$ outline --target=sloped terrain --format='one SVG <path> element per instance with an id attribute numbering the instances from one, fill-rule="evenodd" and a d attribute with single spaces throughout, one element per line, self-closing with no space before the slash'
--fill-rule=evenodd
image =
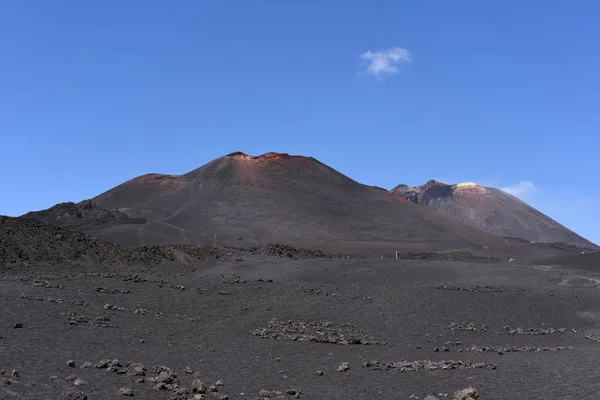
<path id="1" fill-rule="evenodd" d="M 115 244 L 86 234 L 78 230 L 58 227 L 39 220 L 22 217 L 14 217 L 0 216 L 0 267 L 20 268 L 39 264 L 87 267 L 93 268 L 98 265 L 129 266 L 137 265 L 154 266 L 184 265 L 193 266 L 206 261 L 223 260 L 243 260 L 248 257 L 277 257 L 291 259 L 299 259 L 338 258 L 347 256 L 326 253 L 318 249 L 306 249 L 271 243 L 246 249 L 225 248 L 206 245 L 130 246 Z"/>
<path id="2" fill-rule="evenodd" d="M 79 203 L 68 202 L 58 204 L 48 209 L 37 212 L 30 212 L 22 216 L 24 217 L 48 222 L 53 225 L 66 228 L 73 228 L 82 230 L 108 227 L 117 225 L 128 224 L 135 224 L 140 225 L 146 223 L 145 218 L 133 218 L 122 212 L 117 210 L 109 210 L 98 207 L 92 200 L 86 200 Z"/>
<path id="3" fill-rule="evenodd" d="M 137 177 L 93 198 L 93 204 L 101 209 L 126 214 L 130 220 L 123 223 L 97 224 L 93 218 L 89 224 L 73 226 L 88 233 L 116 243 L 135 245 L 190 244 L 211 244 L 245 248 L 273 242 L 309 248 L 316 247 L 344 252 L 380 246 L 421 251 L 426 250 L 501 248 L 507 245 L 505 241 L 396 196 L 383 189 L 360 184 L 312 158 L 275 153 L 269 153 L 255 157 L 240 153 L 231 153 L 184 175 L 177 176 L 153 174 Z M 50 223 L 58 221 L 52 212 L 45 211 L 27 214 L 28 216 L 43 219 Z"/>
<path id="4" fill-rule="evenodd" d="M 537 265 L 546 265 L 559 266 L 572 269 L 577 269 L 586 270 L 598 273 L 600 273 L 600 251 L 593 252 L 581 252 L 581 254 L 571 255 L 563 255 L 536 260 L 533 263 Z"/>
<path id="5" fill-rule="evenodd" d="M 80 231 L 56 227 L 41 221 L 20 217 L 19 218 L 0 216 L 0 265 L 6 264 L 27 265 L 43 262 L 54 264 L 73 262 L 80 264 L 94 263 L 131 264 L 156 264 L 173 257 L 158 247 L 145 246 L 138 248 L 133 248 L 117 245 L 97 238 L 91 237 Z"/>
<path id="6" fill-rule="evenodd" d="M 390 191 L 414 203 L 419 204 L 448 216 L 456 220 L 481 230 L 498 236 L 522 239 L 531 242 L 554 243 L 563 243 L 596 250 L 597 246 L 515 197 L 499 189 L 483 187 L 473 183 L 466 183 L 450 185 L 435 180 L 431 180 L 425 184 L 417 187 L 410 187 L 406 185 L 398 185 Z"/>

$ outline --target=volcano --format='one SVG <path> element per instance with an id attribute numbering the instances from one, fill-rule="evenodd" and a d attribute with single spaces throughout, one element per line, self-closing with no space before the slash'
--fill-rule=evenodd
<path id="1" fill-rule="evenodd" d="M 214 160 L 199 168 L 182 175 L 147 174 L 127 181 L 83 203 L 65 203 L 44 211 L 28 213 L 26 217 L 40 219 L 62 227 L 74 228 L 116 243 L 134 245 L 189 244 L 215 244 L 224 246 L 245 247 L 274 242 L 299 246 L 330 248 L 340 246 L 345 249 L 360 246 L 374 247 L 391 245 L 398 248 L 425 249 L 480 249 L 484 246 L 499 248 L 505 245 L 505 241 L 436 212 L 406 200 L 382 188 L 360 184 L 313 158 L 279 153 L 267 153 L 260 156 L 250 156 L 240 151 Z"/>
<path id="2" fill-rule="evenodd" d="M 405 185 L 397 185 L 391 192 L 413 203 L 422 205 L 468 225 L 497 236 L 515 238 L 531 242 L 548 243 L 564 243 L 584 248 L 597 249 L 597 246 L 514 196 L 496 188 L 485 187 L 469 182 L 450 185 L 436 180 L 431 180 L 422 186 L 412 187 Z"/>
<path id="3" fill-rule="evenodd" d="M 0 217 L 0 303 L 4 305 L 0 322 L 0 399 L 113 399 L 127 397 L 152 400 L 199 398 L 230 399 L 342 399 L 474 398 L 491 399 L 597 399 L 596 367 L 600 345 L 600 283 L 598 276 L 600 254 L 565 244 L 544 244 L 497 237 L 417 203 L 421 192 L 407 188 L 400 192 L 410 200 L 381 188 L 360 184 L 312 158 L 270 153 L 255 157 L 233 152 L 184 175 L 148 174 L 129 180 L 89 200 L 64 203 L 20 217 Z M 469 183 L 455 186 L 433 184 L 436 197 L 489 198 L 488 190 Z"/>

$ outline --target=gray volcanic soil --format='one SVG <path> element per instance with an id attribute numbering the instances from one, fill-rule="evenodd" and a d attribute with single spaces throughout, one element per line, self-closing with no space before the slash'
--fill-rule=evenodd
<path id="1" fill-rule="evenodd" d="M 0 300 L 3 305 L 0 332 L 0 399 L 45 399 L 82 398 L 68 392 L 81 391 L 90 399 L 120 399 L 119 388 L 132 388 L 135 398 L 147 399 L 194 398 L 180 388 L 190 389 L 195 378 L 219 391 L 206 394 L 206 398 L 259 399 L 261 391 L 282 391 L 285 398 L 294 398 L 297 390 L 304 399 L 404 399 L 451 393 L 467 386 L 477 387 L 483 399 L 598 399 L 597 361 L 600 351 L 600 296 L 598 272 L 548 265 L 531 266 L 504 262 L 394 260 L 377 258 L 297 259 L 221 249 L 224 257 L 208 259 L 192 265 L 73 265 L 67 264 L 0 267 Z M 432 369 L 439 360 L 461 361 L 443 365 L 468 368 Z M 172 369 L 157 376 L 158 365 Z M 171 385 L 178 380 L 180 397 Z M 406 360 L 426 363 L 391 364 Z M 96 365 L 102 359 L 119 361 Z M 349 370 L 337 371 L 347 361 Z"/>

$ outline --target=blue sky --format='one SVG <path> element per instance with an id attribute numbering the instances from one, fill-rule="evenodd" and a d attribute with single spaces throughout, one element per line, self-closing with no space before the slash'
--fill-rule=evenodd
<path id="1" fill-rule="evenodd" d="M 5 0 L 0 3 L 0 169 L 3 191 L 0 197 L 0 214 L 15 215 L 48 207 L 58 202 L 89 198 L 135 176 L 150 172 L 184 173 L 237 149 L 253 155 L 274 151 L 312 156 L 360 182 L 390 188 L 400 183 L 419 185 L 432 178 L 450 181 L 471 181 L 515 189 L 515 194 L 582 235 L 600 244 L 600 190 L 597 161 L 600 144 L 600 41 L 600 3 L 593 1 L 360 1 L 218 1 L 112 0 L 92 2 L 56 0 Z"/>

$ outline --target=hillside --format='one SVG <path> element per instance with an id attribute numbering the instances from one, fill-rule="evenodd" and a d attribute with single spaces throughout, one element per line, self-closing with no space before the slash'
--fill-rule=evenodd
<path id="1" fill-rule="evenodd" d="M 37 220 L 21 217 L 14 217 L 0 216 L 0 265 L 32 265 L 38 263 L 45 263 L 62 265 L 66 263 L 87 264 L 96 264 L 103 263 L 132 265 L 137 264 L 157 264 L 165 260 L 174 260 L 173 253 L 155 246 L 143 246 L 136 248 L 114 244 L 95 237 L 91 237 L 80 231 L 62 228 Z"/>
<path id="2" fill-rule="evenodd" d="M 549 265 L 565 267 L 572 269 L 585 270 L 597 273 L 600 272 L 600 251 L 593 252 L 585 252 L 573 255 L 562 255 L 533 261 L 533 264 L 538 265 Z"/>
<path id="3" fill-rule="evenodd" d="M 363 185 L 343 175 L 313 158 L 276 153 L 269 153 L 256 157 L 237 152 L 214 160 L 203 166 L 183 175 L 148 174 L 129 180 L 93 198 L 92 203 L 99 213 L 110 213 L 110 223 L 104 223 L 108 217 L 100 218 L 95 214 L 90 214 L 90 223 L 81 222 L 75 227 L 93 235 L 118 243 L 134 245 L 183 244 L 216 244 L 225 246 L 246 247 L 272 242 L 308 247 L 334 248 L 342 250 L 365 247 L 391 246 L 401 248 L 437 250 L 452 249 L 480 249 L 484 246 L 499 248 L 506 245 L 504 241 L 421 206 L 409 202 L 381 188 Z M 54 212 L 42 211 L 27 216 L 61 225 Z"/>
<path id="4" fill-rule="evenodd" d="M 563 243 L 593 249 L 599 247 L 517 198 L 499 189 L 480 186 L 474 183 L 465 183 L 450 185 L 435 180 L 431 180 L 422 186 L 412 187 L 405 185 L 398 185 L 390 191 L 416 204 L 419 204 L 483 231 L 499 236 L 516 238 L 526 240 L 530 242 L 553 243 Z"/>

